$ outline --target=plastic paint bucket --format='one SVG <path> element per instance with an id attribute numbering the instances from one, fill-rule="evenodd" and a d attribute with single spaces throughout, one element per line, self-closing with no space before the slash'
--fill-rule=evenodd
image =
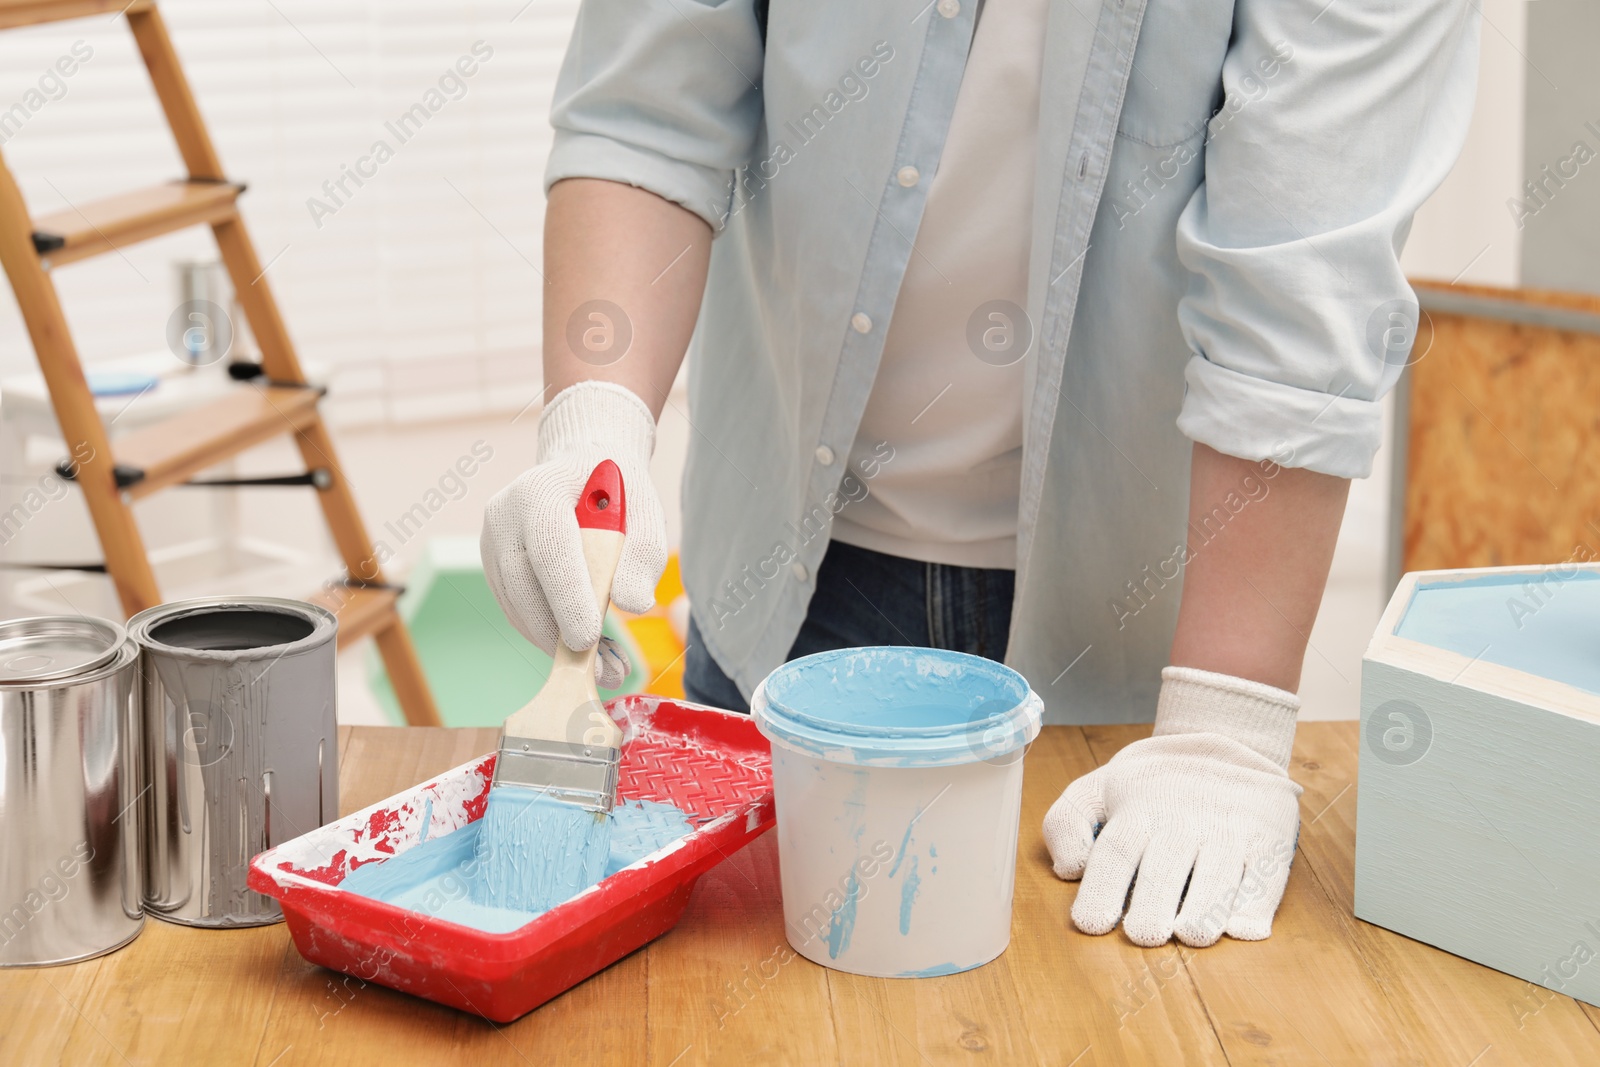
<path id="1" fill-rule="evenodd" d="M 757 688 L 751 706 L 758 727 L 771 742 L 785 932 L 796 952 L 829 968 L 878 977 L 921 977 L 965 971 L 997 958 L 1008 944 L 1020 813 L 1024 748 L 1039 733 L 1043 703 L 1019 674 L 995 662 L 959 653 L 908 647 L 877 647 L 826 652 L 798 659 L 775 669 Z"/>

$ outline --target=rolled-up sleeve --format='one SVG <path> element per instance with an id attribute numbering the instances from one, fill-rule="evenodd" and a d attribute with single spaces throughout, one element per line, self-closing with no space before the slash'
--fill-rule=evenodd
<path id="1" fill-rule="evenodd" d="M 557 82 L 551 116 L 556 135 L 545 173 L 545 188 L 565 178 L 584 177 L 607 179 L 640 187 L 681 205 L 719 228 L 730 204 L 732 172 L 748 158 L 761 116 L 762 43 L 751 0 L 584 0 Z"/>
<path id="2" fill-rule="evenodd" d="M 1398 261 L 1414 212 L 1450 171 L 1465 138 L 1475 97 L 1479 16 L 1475 5 L 1459 0 L 1239 0 L 1233 41 L 1224 66 L 1225 105 L 1211 120 L 1205 152 L 1205 180 L 1179 219 L 1178 256 L 1192 277 L 1178 314 L 1191 354 L 1178 426 L 1185 435 L 1227 454 L 1356 478 L 1369 475 L 1382 433 L 1381 399 L 1400 377 L 1416 322 L 1416 300 Z"/>

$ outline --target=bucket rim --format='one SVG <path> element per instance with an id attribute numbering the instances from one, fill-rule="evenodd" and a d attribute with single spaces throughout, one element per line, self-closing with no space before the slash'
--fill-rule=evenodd
<path id="1" fill-rule="evenodd" d="M 801 657 L 778 666 L 757 686 L 751 701 L 752 716 L 763 735 L 790 748 L 834 762 L 876 766 L 936 766 L 1004 760 L 1036 738 L 1042 726 L 1043 701 L 1019 672 L 997 661 L 966 653 L 915 646 L 882 645 L 830 650 Z M 955 666 L 976 670 L 1013 685 L 1021 697 L 1015 702 L 970 720 L 931 726 L 885 725 L 852 722 L 802 711 L 769 692 L 773 681 L 825 661 L 872 653 L 887 653 L 904 658 L 931 656 Z"/>

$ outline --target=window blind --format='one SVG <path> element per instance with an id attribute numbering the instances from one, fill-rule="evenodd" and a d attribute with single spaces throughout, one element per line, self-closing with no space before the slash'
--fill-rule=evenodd
<path id="1" fill-rule="evenodd" d="M 403 0 L 168 0 L 160 5 L 229 178 L 249 182 L 241 207 L 303 360 L 325 369 L 333 385 L 333 414 L 392 418 L 526 404 L 537 389 L 542 171 L 551 136 L 547 117 L 554 81 L 577 8 L 577 0 L 472 0 L 454 5 Z M 102 16 L 0 33 L 0 147 L 35 216 L 183 175 L 182 166 L 123 18 Z M 55 280 L 85 363 L 164 349 L 166 322 L 178 302 L 173 263 L 216 255 L 204 228 L 122 248 L 118 253 L 58 269 Z M 0 302 L 0 375 L 29 369 L 34 356 L 8 286 Z"/>

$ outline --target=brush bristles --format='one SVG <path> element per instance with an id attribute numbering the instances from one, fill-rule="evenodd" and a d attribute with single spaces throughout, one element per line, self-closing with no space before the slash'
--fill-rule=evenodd
<path id="1" fill-rule="evenodd" d="M 615 804 L 620 750 L 613 748 L 577 745 L 542 738 L 504 737 L 477 840 L 477 877 L 472 880 L 472 898 L 479 904 L 530 912 L 549 910 L 602 879 L 610 851 L 611 821 L 609 814 Z"/>
<path id="2" fill-rule="evenodd" d="M 562 801 L 536 790 L 508 784 L 491 790 L 477 841 L 478 876 L 472 880 L 472 898 L 480 904 L 534 913 L 549 910 L 602 879 L 609 856 L 612 821 L 609 815 Z"/>

